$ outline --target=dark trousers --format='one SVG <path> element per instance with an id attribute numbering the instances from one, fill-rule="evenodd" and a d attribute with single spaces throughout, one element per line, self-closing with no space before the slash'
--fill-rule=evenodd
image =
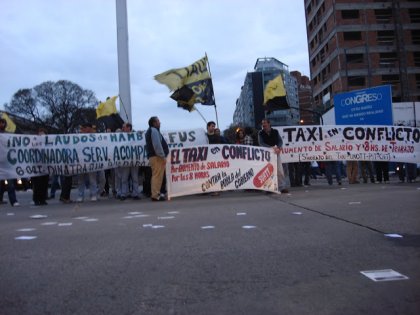
<path id="1" fill-rule="evenodd" d="M 17 202 L 15 190 L 15 179 L 10 179 L 6 181 L 8 181 L 7 188 L 8 196 L 10 204 L 12 205 Z M 6 190 L 6 185 L 4 180 L 1 180 L 0 183 L 0 200 L 3 201 L 3 197 L 4 193 Z"/>
<path id="2" fill-rule="evenodd" d="M 374 162 L 377 179 L 377 181 L 381 182 L 384 181 L 386 182 L 389 181 L 389 166 L 388 162 Z"/>
<path id="3" fill-rule="evenodd" d="M 70 200 L 70 197 L 72 185 L 72 177 L 70 176 L 63 176 L 61 193 L 60 195 L 60 199 L 69 200 Z"/>
<path id="4" fill-rule="evenodd" d="M 45 203 L 47 198 L 48 198 L 48 187 L 49 175 L 46 175 L 42 176 L 32 177 L 33 195 L 33 200 L 36 205 L 39 204 Z"/>

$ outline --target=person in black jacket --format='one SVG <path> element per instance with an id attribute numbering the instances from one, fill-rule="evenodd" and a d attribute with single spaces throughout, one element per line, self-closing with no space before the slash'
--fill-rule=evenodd
<path id="1" fill-rule="evenodd" d="M 283 143 L 278 131 L 272 128 L 269 119 L 266 118 L 262 120 L 262 129 L 259 131 L 258 136 L 260 146 L 267 147 L 272 147 L 275 153 L 278 157 L 278 166 L 277 170 L 278 182 L 278 190 L 282 193 L 288 193 L 286 176 L 288 176 L 287 167 L 283 167 L 280 158 L 280 147 L 282 147 Z"/>

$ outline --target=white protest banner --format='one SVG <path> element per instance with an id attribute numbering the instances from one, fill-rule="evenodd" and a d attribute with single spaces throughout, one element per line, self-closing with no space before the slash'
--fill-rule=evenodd
<path id="1" fill-rule="evenodd" d="M 400 126 L 356 126 L 332 125 L 330 126 L 295 126 L 273 127 L 278 130 L 283 141 L 283 146 L 281 149 L 282 162 L 286 163 L 293 162 L 303 162 L 337 160 L 390 161 L 416 163 L 420 163 L 420 128 Z"/>
<path id="2" fill-rule="evenodd" d="M 241 145 L 228 145 L 219 144 L 215 145 L 205 145 L 186 148 L 179 148 L 171 149 L 167 160 L 166 171 L 168 194 L 169 198 L 178 196 L 229 190 L 254 189 L 277 192 L 277 157 L 271 148 L 267 148 Z"/>
<path id="3" fill-rule="evenodd" d="M 148 165 L 145 147 L 144 131 L 126 133 L 102 133 L 55 135 L 21 135 L 4 133 L 0 134 L 0 179 L 11 179 L 21 177 L 38 176 L 44 174 L 73 175 L 118 167 Z M 185 147 L 204 144 L 208 141 L 204 129 L 187 130 L 162 132 L 170 148 Z"/>

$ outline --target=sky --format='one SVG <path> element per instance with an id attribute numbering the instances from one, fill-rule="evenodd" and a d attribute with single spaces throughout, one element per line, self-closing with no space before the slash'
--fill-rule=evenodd
<path id="1" fill-rule="evenodd" d="M 303 0 L 127 0 L 132 116 L 134 130 L 145 130 L 150 116 L 159 116 L 162 130 L 175 130 L 205 127 L 205 122 L 198 112 L 188 112 L 177 107 L 176 102 L 171 99 L 169 89 L 153 79 L 155 75 L 170 69 L 185 67 L 203 57 L 207 53 L 212 77 L 217 108 L 219 127 L 224 130 L 232 123 L 235 106 L 247 73 L 253 71 L 257 58 L 273 57 L 288 65 L 290 71 L 298 71 L 309 77 L 309 64 Z M 99 101 L 119 93 L 118 76 L 116 9 L 115 0 L 0 0 L 0 46 L 1 50 L 0 73 L 0 109 L 11 100 L 14 93 L 23 88 L 32 88 L 46 81 L 68 80 L 94 92 Z M 215 107 L 196 104 L 205 121 L 216 120 Z M 121 116 L 125 119 L 123 110 Z"/>

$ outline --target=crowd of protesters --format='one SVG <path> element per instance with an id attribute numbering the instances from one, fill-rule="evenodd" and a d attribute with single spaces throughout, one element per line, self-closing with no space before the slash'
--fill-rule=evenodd
<path id="1" fill-rule="evenodd" d="M 33 205 L 38 206 L 48 205 L 47 199 L 55 199 L 57 188 L 61 188 L 59 200 L 64 203 L 74 202 L 70 197 L 73 184 L 73 179 L 77 179 L 77 186 L 78 194 L 76 202 L 85 202 L 85 191 L 89 189 L 89 200 L 94 202 L 101 198 L 114 198 L 123 201 L 129 198 L 133 200 L 140 200 L 142 195 L 149 198 L 153 201 L 166 201 L 165 163 L 169 150 L 165 140 L 160 131 L 160 122 L 158 117 L 154 116 L 149 119 L 149 128 L 146 133 L 146 151 L 151 167 L 121 167 L 72 176 L 45 175 L 32 178 L 33 194 Z M 281 164 L 280 148 L 282 144 L 282 140 L 277 130 L 271 127 L 269 119 L 262 119 L 262 127 L 259 131 L 251 127 L 237 128 L 233 140 L 223 136 L 213 120 L 207 123 L 207 135 L 209 144 L 220 144 L 227 143 L 258 146 L 272 147 L 278 158 L 279 166 L 277 171 L 278 181 L 278 190 L 282 193 L 288 193 L 290 187 L 310 186 L 312 181 L 325 177 L 329 185 L 333 185 L 335 176 L 337 185 L 342 185 L 343 179 L 347 178 L 349 184 L 370 183 L 389 183 L 389 162 L 356 161 L 298 162 Z M 417 165 L 410 163 L 396 163 L 396 172 L 401 182 L 414 183 L 417 176 Z M 16 198 L 15 185 L 16 179 L 0 180 L 0 203 L 6 203 L 3 199 L 3 194 L 7 191 L 10 204 L 15 207 L 20 205 Z M 95 126 L 90 123 L 85 123 L 80 126 L 80 133 L 92 133 L 97 132 Z M 124 123 L 121 129 L 114 130 L 116 132 L 133 132 L 132 125 L 128 123 Z M 0 133 L 4 133 L 7 123 L 4 119 L 0 119 Z M 40 128 L 37 134 L 42 135 L 46 134 L 45 128 Z M 143 192 L 139 191 L 139 186 L 143 187 Z M 140 177 L 143 179 L 140 186 Z M 107 133 L 113 130 L 107 129 Z M 49 186 L 51 187 L 48 195 Z"/>

